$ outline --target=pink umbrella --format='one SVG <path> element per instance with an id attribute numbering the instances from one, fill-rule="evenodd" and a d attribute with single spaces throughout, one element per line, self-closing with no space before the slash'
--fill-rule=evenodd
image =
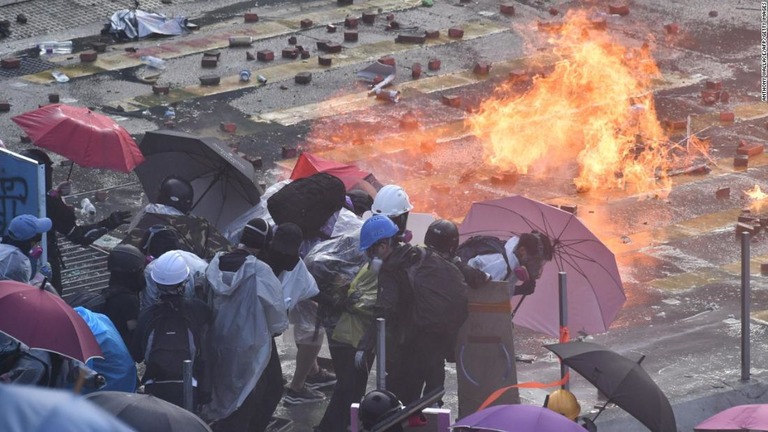
<path id="1" fill-rule="evenodd" d="M 768 404 L 752 404 L 736 406 L 725 410 L 711 417 L 699 424 L 693 429 L 696 431 L 723 430 L 743 430 L 768 431 Z"/>
<path id="2" fill-rule="evenodd" d="M 527 296 L 514 318 L 516 324 L 557 337 L 559 336 L 558 285 L 558 272 L 564 271 L 567 275 L 568 325 L 570 333 L 579 332 L 591 334 L 607 331 L 626 299 L 614 254 L 587 228 L 572 214 L 546 204 L 520 196 L 514 195 L 506 198 L 474 203 L 459 229 L 462 241 L 476 235 L 493 235 L 505 240 L 512 236 L 536 230 L 546 234 L 554 245 L 554 258 L 544 266 L 541 278 L 537 281 L 535 293 Z M 519 300 L 513 300 L 516 306 Z"/>

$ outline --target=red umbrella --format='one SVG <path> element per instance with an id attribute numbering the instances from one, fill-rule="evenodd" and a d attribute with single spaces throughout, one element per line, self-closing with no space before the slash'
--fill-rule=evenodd
<path id="1" fill-rule="evenodd" d="M 291 180 L 307 177 L 319 172 L 325 172 L 334 176 L 340 179 L 344 182 L 346 190 L 349 190 L 362 180 L 369 176 L 370 172 L 366 172 L 353 165 L 345 164 L 322 158 L 305 152 L 300 155 L 290 176 Z"/>
<path id="2" fill-rule="evenodd" d="M 59 297 L 40 288 L 19 282 L 7 281 L 0 281 L 0 331 L 32 348 L 54 352 L 86 363 L 90 358 L 103 356 L 97 341 L 87 324 L 77 313 Z"/>
<path id="3" fill-rule="evenodd" d="M 22 128 L 31 139 L 35 145 L 52 151 L 67 158 L 81 166 L 93 168 L 105 168 L 128 173 L 144 161 L 142 154 L 134 140 L 126 130 L 109 117 L 94 112 L 84 107 L 76 107 L 63 104 L 53 104 L 13 117 L 12 120 Z"/>

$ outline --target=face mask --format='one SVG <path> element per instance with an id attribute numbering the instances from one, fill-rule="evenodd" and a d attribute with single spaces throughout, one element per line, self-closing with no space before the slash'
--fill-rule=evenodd
<path id="1" fill-rule="evenodd" d="M 514 273 L 516 278 L 518 282 L 527 282 L 530 278 L 530 276 L 528 270 L 523 266 L 519 266 L 514 269 Z"/>
<path id="2" fill-rule="evenodd" d="M 378 274 L 381 269 L 383 265 L 383 261 L 381 258 L 375 257 L 370 261 L 369 268 L 374 274 Z"/>

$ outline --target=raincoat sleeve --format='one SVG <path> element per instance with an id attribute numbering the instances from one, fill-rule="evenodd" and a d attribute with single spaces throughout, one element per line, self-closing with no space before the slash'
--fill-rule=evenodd
<path id="1" fill-rule="evenodd" d="M 253 258 L 249 257 L 249 261 L 253 261 L 254 272 L 254 276 L 259 286 L 258 293 L 266 319 L 269 332 L 273 335 L 281 334 L 287 329 L 289 324 L 286 305 L 282 286 L 279 280 L 275 277 L 270 267 L 264 263 Z"/>
<path id="2" fill-rule="evenodd" d="M 303 260 L 300 259 L 293 270 L 282 272 L 279 278 L 281 283 L 285 302 L 285 306 L 288 311 L 292 310 L 300 301 L 312 298 L 319 293 L 319 288 L 314 278 L 310 273 Z"/>
<path id="3" fill-rule="evenodd" d="M 12 280 L 25 283 L 28 283 L 32 275 L 31 263 L 27 257 L 15 246 L 4 244 L 0 244 L 0 280 Z"/>

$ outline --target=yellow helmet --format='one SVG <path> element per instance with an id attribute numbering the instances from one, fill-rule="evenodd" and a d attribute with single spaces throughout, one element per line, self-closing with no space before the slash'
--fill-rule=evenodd
<path id="1" fill-rule="evenodd" d="M 576 398 L 569 390 L 560 389 L 551 393 L 548 397 L 545 406 L 551 410 L 561 414 L 570 419 L 575 421 L 581 411 L 581 407 Z"/>

